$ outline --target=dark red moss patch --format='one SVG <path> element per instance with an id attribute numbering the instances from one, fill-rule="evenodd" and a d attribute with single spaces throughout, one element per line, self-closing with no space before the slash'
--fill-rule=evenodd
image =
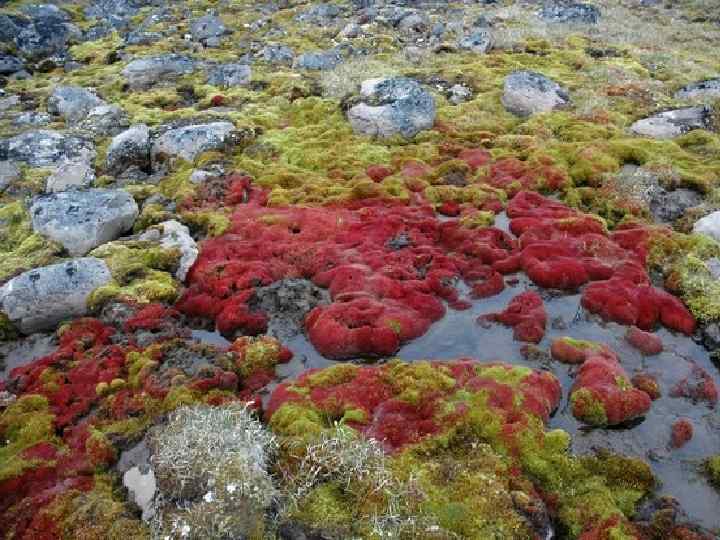
<path id="1" fill-rule="evenodd" d="M 547 321 L 547 316 L 542 299 L 536 291 L 527 291 L 513 298 L 504 311 L 498 313 L 483 315 L 481 319 L 496 321 L 514 328 L 514 340 L 535 343 L 539 343 L 543 338 Z"/>
<path id="2" fill-rule="evenodd" d="M 693 426 L 691 421 L 686 418 L 682 418 L 675 421 L 672 426 L 670 443 L 671 447 L 677 449 L 682 447 L 693 438 Z"/>

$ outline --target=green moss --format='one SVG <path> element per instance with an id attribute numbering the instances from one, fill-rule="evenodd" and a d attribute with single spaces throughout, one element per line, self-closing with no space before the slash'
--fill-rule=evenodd
<path id="1" fill-rule="evenodd" d="M 231 227 L 231 221 L 227 214 L 220 211 L 203 210 L 201 211 L 188 211 L 181 214 L 182 221 L 193 231 L 201 231 L 203 235 L 213 237 L 222 235 Z"/>
<path id="2" fill-rule="evenodd" d="M 29 394 L 21 397 L 11 404 L 0 416 L 0 438 L 4 439 L 4 444 L 0 446 L 0 482 L 4 480 L 18 476 L 26 469 L 33 467 L 37 460 L 29 460 L 22 457 L 22 452 L 38 443 L 43 442 L 59 445 L 60 441 L 56 438 L 53 422 L 54 416 L 49 410 L 48 400 L 44 396 Z"/>
<path id="3" fill-rule="evenodd" d="M 455 380 L 450 376 L 448 371 L 433 366 L 427 362 L 404 363 L 399 361 L 394 361 L 389 363 L 383 371 L 383 379 L 392 386 L 397 398 L 408 403 L 417 404 L 438 393 L 446 393 L 455 386 Z"/>
<path id="4" fill-rule="evenodd" d="M 360 369 L 357 365 L 346 363 L 340 363 L 318 371 L 307 376 L 305 381 L 310 388 L 324 387 L 328 387 L 352 381 L 355 377 Z"/>
<path id="5" fill-rule="evenodd" d="M 273 431 L 284 436 L 289 437 L 307 438 L 318 434 L 322 431 L 324 424 L 323 418 L 318 412 L 308 408 L 308 407 L 291 403 L 286 403 L 273 413 L 269 425 Z"/>
<path id="6" fill-rule="evenodd" d="M 705 468 L 708 476 L 712 484 L 714 484 L 720 490 L 720 454 L 719 454 L 712 457 L 708 458 L 705 464 Z"/>
<path id="7" fill-rule="evenodd" d="M 607 425 L 607 416 L 604 406 L 600 400 L 596 399 L 593 393 L 589 390 L 584 388 L 573 391 L 570 399 L 571 405 L 575 415 L 578 419 L 590 425 L 597 426 L 602 426 Z"/>
<path id="8" fill-rule="evenodd" d="M 241 357 L 238 361 L 238 368 L 240 374 L 244 379 L 259 371 L 264 370 L 273 370 L 275 366 L 279 363 L 282 346 L 276 339 L 268 336 L 258 336 L 260 337 L 241 338 L 233 344 L 233 349 L 240 350 Z"/>
<path id="9" fill-rule="evenodd" d="M 319 528 L 330 533 L 347 534 L 348 529 L 353 525 L 354 519 L 351 501 L 347 499 L 340 486 L 331 483 L 320 485 L 312 490 L 304 499 L 301 508 L 297 511 L 291 514 L 298 522 Z"/>

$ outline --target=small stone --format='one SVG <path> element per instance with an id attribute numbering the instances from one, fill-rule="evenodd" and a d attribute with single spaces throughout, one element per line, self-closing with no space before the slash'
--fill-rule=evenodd
<path id="1" fill-rule="evenodd" d="M 0 290 L 0 307 L 14 325 L 21 331 L 27 334 L 45 330 L 52 330 L 60 322 L 67 319 L 87 315 L 87 300 L 91 293 L 99 287 L 108 284 L 112 278 L 110 271 L 105 262 L 95 257 L 77 259 L 28 271 L 7 282 Z"/>
<path id="2" fill-rule="evenodd" d="M 14 162 L 8 161 L 0 161 L 0 194 L 12 183 L 20 179 L 21 177 L 21 170 Z"/>
<path id="3" fill-rule="evenodd" d="M 230 63 L 217 66 L 211 71 L 208 77 L 208 84 L 225 88 L 236 86 L 243 86 L 248 84 L 251 79 L 251 66 L 241 63 Z"/>
<path id="4" fill-rule="evenodd" d="M 182 282 L 186 277 L 188 272 L 197 258 L 199 251 L 196 243 L 190 235 L 188 228 L 175 220 L 171 220 L 160 223 L 140 235 L 140 240 L 152 240 L 159 241 L 162 247 L 167 248 L 176 248 L 182 253 L 179 266 L 175 274 L 176 278 Z"/>
<path id="5" fill-rule="evenodd" d="M 138 206 L 130 194 L 123 190 L 99 189 L 92 189 L 84 191 L 67 191 L 38 197 L 30 208 L 33 227 L 35 231 L 63 245 L 72 256 L 83 255 L 95 247 L 115 239 L 132 227 L 138 214 Z"/>
<path id="6" fill-rule="evenodd" d="M 527 117 L 537 113 L 548 112 L 568 105 L 570 101 L 567 91 L 554 81 L 537 72 L 527 71 L 515 71 L 505 78 L 503 95 L 501 99 L 504 107 L 510 112 L 518 116 Z"/>
<path id="7" fill-rule="evenodd" d="M 222 21 L 219 17 L 212 15 L 206 15 L 193 21 L 190 25 L 190 29 L 193 39 L 197 41 L 204 41 L 208 39 L 221 36 L 227 33 L 227 29 Z"/>
<path id="8" fill-rule="evenodd" d="M 596 6 L 589 4 L 552 0 L 546 3 L 540 13 L 542 19 L 552 22 L 590 24 L 598 24 L 600 17 L 600 11 Z"/>
<path id="9" fill-rule="evenodd" d="M 477 29 L 469 34 L 462 37 L 458 43 L 459 48 L 479 54 L 485 54 L 493 47 L 493 38 L 489 31 L 485 29 Z"/>
<path id="10" fill-rule="evenodd" d="M 107 173 L 113 175 L 119 175 L 131 167 L 135 167 L 146 172 L 150 172 L 150 152 L 151 148 L 149 128 L 143 124 L 137 124 L 114 137 L 107 151 L 106 166 Z"/>

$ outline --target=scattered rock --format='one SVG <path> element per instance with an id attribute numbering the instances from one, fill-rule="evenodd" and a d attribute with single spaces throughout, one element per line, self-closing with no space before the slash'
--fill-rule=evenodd
<path id="1" fill-rule="evenodd" d="M 95 157 L 94 146 L 87 140 L 51 130 L 38 130 L 23 133 L 0 143 L 0 160 L 8 159 L 25 163 L 33 167 L 53 166 L 66 160 L 91 162 Z"/>
<path id="2" fill-rule="evenodd" d="M 24 63 L 18 58 L 14 56 L 4 53 L 0 53 L 0 76 L 5 76 L 14 74 L 24 69 Z"/>
<path id="3" fill-rule="evenodd" d="M 141 234 L 139 238 L 141 240 L 158 241 L 163 248 L 177 248 L 182 253 L 179 266 L 175 274 L 176 278 L 180 281 L 184 281 L 187 273 L 194 263 L 198 255 L 199 250 L 194 240 L 190 235 L 188 228 L 175 220 L 169 220 L 161 223 L 149 229 Z"/>
<path id="4" fill-rule="evenodd" d="M 456 84 L 451 87 L 448 91 L 448 99 L 452 104 L 457 105 L 464 102 L 468 101 L 472 96 L 472 91 L 465 86 L 460 84 Z"/>
<path id="5" fill-rule="evenodd" d="M 720 242 L 720 211 L 716 211 L 700 219 L 693 225 L 693 233 L 704 234 Z"/>
<path id="6" fill-rule="evenodd" d="M 675 98 L 680 100 L 691 99 L 703 99 L 712 100 L 720 98 L 720 78 L 704 80 L 687 85 L 675 93 Z"/>
<path id="7" fill-rule="evenodd" d="M 121 132 L 129 126 L 129 119 L 127 113 L 118 105 L 112 104 L 110 105 L 101 105 L 90 110 L 78 125 L 80 129 L 86 130 L 99 137 L 114 136 Z"/>
<path id="8" fill-rule="evenodd" d="M 695 129 L 709 129 L 711 124 L 711 109 L 706 106 L 698 106 L 666 111 L 635 122 L 630 126 L 630 130 L 634 133 L 638 135 L 659 139 L 668 139 L 676 137 Z"/>
<path id="9" fill-rule="evenodd" d="M 196 65 L 194 59 L 176 54 L 166 54 L 168 55 L 157 56 L 133 60 L 123 69 L 122 73 L 131 89 L 146 89 L 160 82 L 174 81 L 181 76 L 192 73 L 195 69 Z"/>
<path id="10" fill-rule="evenodd" d="M 505 78 L 503 95 L 501 99 L 506 110 L 518 116 L 525 117 L 538 113 L 547 112 L 566 106 L 570 101 L 567 91 L 554 81 L 537 72 L 527 71 L 515 71 Z"/>
<path id="11" fill-rule="evenodd" d="M 559 0 L 552 0 L 545 4 L 540 13 L 542 19 L 553 22 L 567 23 L 598 24 L 600 17 L 600 10 L 595 6 L 590 4 L 570 2 Z"/>
<path id="12" fill-rule="evenodd" d="M 85 88 L 74 86 L 60 86 L 55 88 L 48 100 L 47 105 L 47 109 L 50 114 L 63 117 L 68 124 L 74 124 L 85 118 L 90 111 L 96 107 L 106 103 L 95 94 L 95 93 Z"/>
<path id="13" fill-rule="evenodd" d="M 0 161 L 0 194 L 12 183 L 21 178 L 21 172 L 19 167 L 14 162 L 8 161 Z"/>
<path id="14" fill-rule="evenodd" d="M 485 29 L 477 29 L 464 36 L 457 42 L 460 49 L 468 50 L 478 54 L 485 54 L 493 47 L 493 38 L 489 31 Z"/>
<path id="15" fill-rule="evenodd" d="M 361 88 L 361 99 L 365 102 L 354 106 L 348 112 L 348 119 L 354 131 L 360 134 L 383 138 L 399 135 L 409 139 L 421 131 L 433 127 L 436 111 L 434 98 L 415 81 L 405 77 L 388 78 L 370 79 L 363 82 Z"/>
<path id="16" fill-rule="evenodd" d="M 16 126 L 29 126 L 38 127 L 46 125 L 51 122 L 52 118 L 49 114 L 43 112 L 31 111 L 22 113 L 14 119 L 13 124 Z"/>
<path id="17" fill-rule="evenodd" d="M 208 84 L 225 88 L 229 87 L 246 85 L 250 82 L 251 76 L 251 69 L 249 65 L 241 63 L 231 63 L 218 66 L 211 71 L 208 77 Z"/>
<path id="18" fill-rule="evenodd" d="M 87 300 L 92 291 L 101 286 L 108 284 L 111 280 L 111 273 L 105 262 L 96 258 L 82 258 L 35 269 L 24 273 L 7 282 L 0 290 L 0 306 L 9 319 L 24 333 L 31 333 L 52 329 L 61 321 L 74 317 L 80 317 L 87 314 Z"/>
<path id="19" fill-rule="evenodd" d="M 42 196 L 36 199 L 30 210 L 34 230 L 39 233 L 63 245 L 72 256 L 83 255 L 95 247 L 115 239 L 131 228 L 138 214 L 138 207 L 131 195 L 123 190 L 99 189 L 91 189 L 84 191 L 68 191 Z"/>
<path id="20" fill-rule="evenodd" d="M 284 45 L 270 44 L 272 45 L 267 45 L 260 51 L 259 55 L 261 59 L 273 65 L 282 64 L 291 65 L 295 57 L 293 50 L 289 47 Z"/>
<path id="21" fill-rule="evenodd" d="M 151 155 L 152 163 L 158 163 L 170 158 L 180 158 L 191 162 L 203 152 L 211 150 L 223 150 L 234 143 L 235 126 L 229 122 L 214 122 L 207 124 L 190 125 L 169 130 L 159 137 L 152 146 Z"/>
<path id="22" fill-rule="evenodd" d="M 221 19 L 214 15 L 206 15 L 191 22 L 190 27 L 190 31 L 194 40 L 209 44 L 207 43 L 214 44 L 213 38 L 218 38 L 226 34 L 228 31 Z"/>
<path id="23" fill-rule="evenodd" d="M 95 172 L 86 162 L 67 162 L 60 165 L 46 180 L 46 192 L 59 192 L 74 188 L 86 188 L 91 186 L 95 180 Z"/>
<path id="24" fill-rule="evenodd" d="M 135 168 L 146 172 L 150 172 L 150 152 L 151 148 L 149 128 L 143 124 L 137 124 L 114 137 L 107 151 L 106 166 L 107 173 L 116 176 L 121 174 L 130 168 Z"/>
<path id="25" fill-rule="evenodd" d="M 334 68 L 338 65 L 343 62 L 343 56 L 335 49 L 312 52 L 302 54 L 298 56 L 294 63 L 294 67 L 297 69 L 320 70 L 329 70 Z"/>

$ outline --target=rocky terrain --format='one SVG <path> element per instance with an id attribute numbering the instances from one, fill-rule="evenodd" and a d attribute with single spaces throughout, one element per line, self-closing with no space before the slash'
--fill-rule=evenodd
<path id="1" fill-rule="evenodd" d="M 87 539 L 457 539 L 708 540 L 720 536 L 720 134 L 720 4 L 713 0 L 463 0 L 358 0 L 331 2 L 219 0 L 0 0 L 0 538 L 18 540 Z"/>

